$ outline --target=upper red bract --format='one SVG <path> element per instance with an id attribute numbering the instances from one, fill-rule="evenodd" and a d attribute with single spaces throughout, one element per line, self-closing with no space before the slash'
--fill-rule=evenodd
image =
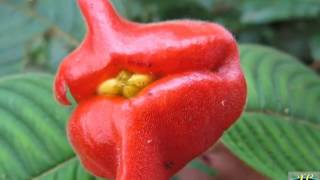
<path id="1" fill-rule="evenodd" d="M 186 20 L 182 21 L 172 21 L 148 24 L 141 24 L 129 22 L 118 17 L 112 8 L 108 1 L 100 0 L 89 1 L 85 0 L 78 0 L 80 6 L 86 18 L 89 31 L 81 46 L 68 56 L 64 60 L 58 71 L 55 86 L 56 97 L 62 104 L 70 104 L 66 97 L 66 88 L 69 87 L 75 99 L 78 101 L 94 96 L 97 85 L 102 81 L 113 76 L 119 71 L 124 69 L 136 72 L 147 73 L 151 73 L 159 75 L 166 75 L 180 72 L 207 69 L 208 70 L 214 70 L 231 61 L 238 61 L 237 49 L 235 41 L 230 33 L 221 26 L 213 23 Z"/>

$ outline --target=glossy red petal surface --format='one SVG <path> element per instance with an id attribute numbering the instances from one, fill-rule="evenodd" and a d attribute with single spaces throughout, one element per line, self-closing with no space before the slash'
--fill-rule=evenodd
<path id="1" fill-rule="evenodd" d="M 67 57 L 63 61 L 58 70 L 55 83 L 55 91 L 57 99 L 63 104 L 69 104 L 66 94 L 68 88 L 78 104 L 71 117 L 68 126 L 68 135 L 71 143 L 85 167 L 96 176 L 121 180 L 167 180 L 191 160 L 203 152 L 216 142 L 223 133 L 240 115 L 244 107 L 246 98 L 246 84 L 240 67 L 238 50 L 236 42 L 230 33 L 221 26 L 213 23 L 187 20 L 144 24 L 130 22 L 118 16 L 108 0 L 77 0 L 87 22 L 88 33 L 80 46 Z M 118 97 L 105 97 L 96 95 L 97 86 L 103 81 L 114 76 L 121 70 L 152 74 L 160 78 L 138 93 L 136 97 L 129 99 Z"/>

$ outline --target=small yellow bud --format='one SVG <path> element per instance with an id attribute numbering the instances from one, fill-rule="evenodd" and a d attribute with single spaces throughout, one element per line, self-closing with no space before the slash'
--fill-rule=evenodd
<path id="1" fill-rule="evenodd" d="M 106 80 L 99 85 L 97 90 L 97 94 L 99 95 L 118 96 L 123 96 L 127 98 L 129 98 L 133 97 L 141 91 L 141 90 L 154 81 L 153 77 L 151 75 L 141 74 L 134 74 L 128 71 L 124 70 L 123 70 L 114 78 L 107 80 Z"/>
<path id="2" fill-rule="evenodd" d="M 108 95 L 112 96 L 121 94 L 122 89 L 122 85 L 121 84 L 118 80 L 114 79 L 110 79 L 108 80 L 107 80 L 100 84 L 100 86 L 98 88 L 97 93 L 100 95 Z"/>
<path id="3" fill-rule="evenodd" d="M 129 98 L 130 98 L 136 95 L 140 90 L 142 89 L 133 85 L 126 85 L 128 86 L 124 86 L 123 89 L 122 93 L 124 97 Z"/>
<path id="4" fill-rule="evenodd" d="M 120 72 L 116 78 L 120 81 L 127 81 L 132 75 L 133 74 L 128 71 L 124 70 Z"/>
<path id="5" fill-rule="evenodd" d="M 143 74 L 134 74 L 128 79 L 127 84 L 129 85 L 133 85 L 140 88 L 140 89 L 145 87 L 153 81 L 153 80 L 152 76 Z"/>

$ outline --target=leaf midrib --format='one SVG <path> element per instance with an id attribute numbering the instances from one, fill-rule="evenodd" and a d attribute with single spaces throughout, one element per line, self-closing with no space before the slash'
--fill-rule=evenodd
<path id="1" fill-rule="evenodd" d="M 69 157 L 63 161 L 44 171 L 37 175 L 35 175 L 29 179 L 31 180 L 35 180 L 45 176 L 53 172 L 54 172 L 63 167 L 67 164 L 74 160 L 76 160 L 76 156 L 74 153 L 73 155 Z"/>

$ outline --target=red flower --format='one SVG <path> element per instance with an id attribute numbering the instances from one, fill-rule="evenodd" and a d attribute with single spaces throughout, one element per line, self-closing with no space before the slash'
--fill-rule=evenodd
<path id="1" fill-rule="evenodd" d="M 72 145 L 85 167 L 96 176 L 121 180 L 138 180 L 142 179 L 163 180 L 168 179 L 191 160 L 206 150 L 219 139 L 222 134 L 240 115 L 244 107 L 246 96 L 246 84 L 239 63 L 239 55 L 236 42 L 230 33 L 221 26 L 213 23 L 187 20 L 145 24 L 134 23 L 119 17 L 107 0 L 77 0 L 88 25 L 88 33 L 80 47 L 65 58 L 58 71 L 55 83 L 55 93 L 58 100 L 63 104 L 69 104 L 66 93 L 68 87 L 78 104 L 70 119 L 68 126 L 68 134 Z M 123 78 L 123 73 L 127 73 L 128 77 Z"/>

